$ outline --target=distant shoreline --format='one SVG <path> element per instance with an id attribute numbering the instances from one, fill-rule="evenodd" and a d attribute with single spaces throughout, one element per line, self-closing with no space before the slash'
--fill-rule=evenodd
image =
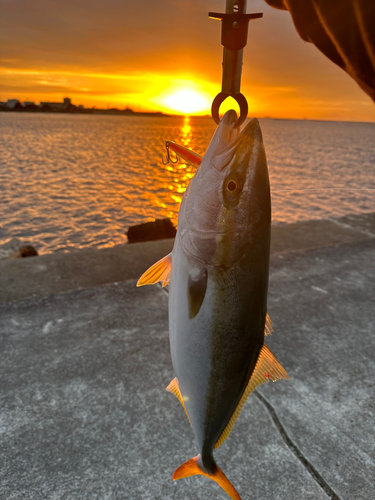
<path id="1" fill-rule="evenodd" d="M 83 104 L 75 105 L 69 97 L 65 97 L 62 102 L 53 102 L 43 101 L 38 104 L 32 101 L 24 101 L 22 102 L 17 99 L 9 99 L 5 102 L 0 102 L 0 112 L 12 112 L 23 113 L 27 112 L 34 113 L 81 114 L 108 114 L 113 115 L 136 116 L 168 117 L 173 116 L 159 111 L 154 112 L 140 111 L 135 111 L 128 107 L 124 109 L 119 109 L 114 107 L 105 109 L 93 107 L 91 108 L 86 108 Z"/>
<path id="2" fill-rule="evenodd" d="M 208 118 L 212 118 L 211 115 L 193 115 L 171 114 L 167 114 L 160 112 L 139 112 L 135 111 L 129 112 L 126 110 L 111 109 L 107 110 L 103 109 L 84 109 L 84 111 L 54 111 L 52 110 L 44 111 L 39 110 L 35 111 L 23 109 L 24 110 L 14 110 L 4 109 L 0 107 L 0 112 L 8 113 L 29 114 L 54 114 L 58 115 L 62 114 L 75 115 L 106 115 L 115 116 L 138 117 L 173 118 L 183 118 L 185 117 L 197 119 Z M 269 117 L 271 116 L 260 117 L 258 116 L 257 118 L 261 120 L 288 121 L 316 122 L 317 123 L 345 123 L 362 124 L 375 125 L 375 121 L 371 122 L 367 121 L 332 120 L 317 119 L 309 118 Z M 248 116 L 248 119 L 254 118 L 253 116 Z"/>
<path id="3" fill-rule="evenodd" d="M 93 114 L 119 115 L 126 116 L 137 116 L 160 117 L 165 117 L 182 116 L 180 115 L 173 115 L 167 114 L 160 112 L 139 112 L 131 110 L 121 110 L 114 108 L 106 110 L 104 109 L 90 109 L 86 108 L 82 109 L 65 110 L 57 111 L 51 109 L 47 110 L 41 109 L 8 109 L 0 107 L 0 112 L 9 113 L 17 113 L 24 114 L 22 113 L 40 114 L 66 114 L 73 115 L 78 114 L 82 115 Z"/>

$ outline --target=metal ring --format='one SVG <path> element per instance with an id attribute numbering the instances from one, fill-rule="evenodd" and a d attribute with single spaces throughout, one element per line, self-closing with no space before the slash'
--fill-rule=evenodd
<path id="1" fill-rule="evenodd" d="M 212 116 L 216 124 L 220 124 L 219 109 L 226 98 L 230 96 L 235 99 L 238 104 L 240 108 L 240 114 L 234 128 L 240 127 L 247 118 L 248 110 L 248 104 L 245 97 L 242 93 L 232 94 L 225 93 L 221 91 L 215 98 L 212 104 L 211 111 Z"/>

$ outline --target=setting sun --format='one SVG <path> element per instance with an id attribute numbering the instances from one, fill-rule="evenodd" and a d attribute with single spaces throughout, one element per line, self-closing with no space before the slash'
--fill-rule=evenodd
<path id="1" fill-rule="evenodd" d="M 184 114 L 188 115 L 197 114 L 210 114 L 211 103 L 215 94 L 215 88 L 210 82 L 202 82 L 198 83 L 188 79 L 176 79 L 170 78 L 166 87 L 164 83 L 164 88 L 159 90 L 156 85 L 153 89 L 154 93 L 154 97 L 150 97 L 149 101 L 160 108 L 164 112 L 176 114 Z M 160 81 L 159 85 L 164 82 Z"/>
<path id="2" fill-rule="evenodd" d="M 200 94 L 192 90 L 182 90 L 164 99 L 165 106 L 169 108 L 178 112 L 188 113 L 187 114 L 200 112 L 205 111 L 210 108 L 210 103 L 207 98 Z"/>

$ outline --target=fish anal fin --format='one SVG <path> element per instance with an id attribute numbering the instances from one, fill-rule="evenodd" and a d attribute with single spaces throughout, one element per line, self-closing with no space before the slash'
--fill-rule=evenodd
<path id="1" fill-rule="evenodd" d="M 190 419 L 185 406 L 184 400 L 179 388 L 179 384 L 176 376 L 170 383 L 166 389 L 169 392 L 175 395 L 178 399 L 183 407 L 189 421 L 190 425 L 191 425 Z"/>
<path id="2" fill-rule="evenodd" d="M 264 343 L 260 352 L 254 369 L 248 384 L 234 412 L 227 425 L 220 436 L 215 446 L 215 448 L 219 447 L 229 435 L 237 419 L 248 396 L 254 391 L 256 387 L 270 380 L 274 382 L 279 379 L 290 379 L 287 373 L 267 346 Z"/>
<path id="3" fill-rule="evenodd" d="M 218 483 L 229 496 L 233 500 L 241 500 L 240 496 L 228 479 L 222 471 L 217 465 L 216 470 L 213 474 L 209 474 L 203 471 L 198 465 L 197 460 L 199 459 L 199 455 L 189 460 L 176 469 L 173 475 L 173 480 L 177 480 L 183 478 L 189 477 L 195 475 L 202 475 L 207 477 L 213 480 Z"/>
<path id="4" fill-rule="evenodd" d="M 271 319 L 267 311 L 266 316 L 265 326 L 265 330 L 264 332 L 265 336 L 271 335 L 273 331 L 273 327 Z"/>
<path id="5" fill-rule="evenodd" d="M 170 276 L 172 264 L 172 255 L 171 253 L 166 256 L 151 266 L 140 278 L 137 283 L 137 287 L 145 285 L 150 285 L 155 284 L 160 281 L 162 282 L 162 286 L 168 285 L 169 283 Z"/>

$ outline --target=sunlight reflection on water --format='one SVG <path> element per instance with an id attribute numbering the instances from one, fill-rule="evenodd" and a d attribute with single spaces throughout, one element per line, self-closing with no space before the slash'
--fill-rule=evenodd
<path id="1" fill-rule="evenodd" d="M 0 113 L 0 245 L 13 237 L 29 240 L 42 253 L 88 247 L 102 248 L 125 242 L 128 226 L 169 216 L 176 225 L 179 206 L 184 192 L 195 171 L 193 167 L 182 163 L 163 165 L 161 157 L 165 140 L 173 140 L 203 155 L 215 129 L 215 125 L 211 118 L 160 118 L 95 115 L 44 115 Z M 274 223 L 313 219 L 356 213 L 375 211 L 375 124 L 341 123 L 277 120 L 260 120 L 263 132 L 270 173 Z"/>

